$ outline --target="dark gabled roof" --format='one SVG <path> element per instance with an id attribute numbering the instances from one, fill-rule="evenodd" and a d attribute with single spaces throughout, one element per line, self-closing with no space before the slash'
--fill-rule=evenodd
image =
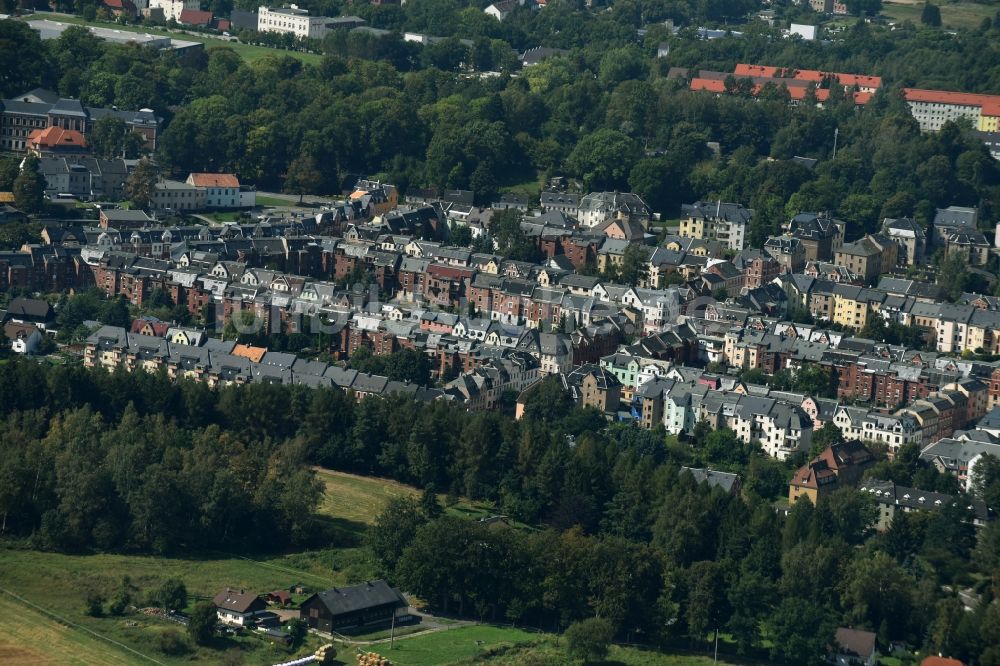
<path id="1" fill-rule="evenodd" d="M 334 616 L 340 615 L 391 604 L 397 607 L 406 607 L 407 603 L 400 593 L 382 580 L 376 580 L 348 587 L 336 588 L 315 594 L 302 605 L 307 604 L 314 598 L 318 599 L 329 611 Z"/>
<path id="2" fill-rule="evenodd" d="M 55 104 L 59 99 L 59 95 L 55 92 L 39 87 L 16 97 L 23 98 L 29 96 L 37 97 L 43 103 Z"/>
<path id="3" fill-rule="evenodd" d="M 739 476 L 735 474 L 700 468 L 681 467 L 681 472 L 687 472 L 691 474 L 697 483 L 706 483 L 711 487 L 718 487 L 728 493 L 732 492 L 735 485 L 739 480 Z"/>
<path id="4" fill-rule="evenodd" d="M 79 100 L 63 98 L 57 101 L 48 111 L 50 115 L 73 116 L 86 117 L 87 115 Z"/>
<path id="5" fill-rule="evenodd" d="M 215 596 L 213 601 L 217 608 L 220 608 L 238 613 L 246 613 L 250 611 L 255 604 L 260 605 L 263 603 L 256 594 L 226 589 Z"/>
<path id="6" fill-rule="evenodd" d="M 951 206 L 944 209 L 937 209 L 933 222 L 934 227 L 964 227 L 975 228 L 978 217 L 978 208 Z"/>
<path id="7" fill-rule="evenodd" d="M 748 224 L 754 215 L 754 210 L 744 208 L 741 204 L 724 202 L 720 200 L 714 202 L 710 201 L 700 200 L 692 204 L 682 204 L 681 213 L 683 217 L 720 219 L 741 224 Z"/>
<path id="8" fill-rule="evenodd" d="M 10 317 L 26 317 L 43 320 L 48 320 L 52 314 L 52 308 L 46 301 L 19 297 L 12 300 L 8 306 L 6 314 Z"/>
<path id="9" fill-rule="evenodd" d="M 520 57 L 522 64 L 527 65 L 534 65 L 549 57 L 565 55 L 569 53 L 569 51 L 562 49 L 546 47 L 535 47 L 525 51 Z"/>
<path id="10" fill-rule="evenodd" d="M 153 220 L 143 210 L 120 209 L 103 209 L 101 215 L 111 223 L 119 221 L 140 222 L 152 222 Z"/>
<path id="11" fill-rule="evenodd" d="M 835 640 L 841 652 L 845 654 L 856 655 L 866 660 L 875 652 L 876 644 L 876 634 L 867 631 L 844 628 L 838 628 L 836 631 Z"/>

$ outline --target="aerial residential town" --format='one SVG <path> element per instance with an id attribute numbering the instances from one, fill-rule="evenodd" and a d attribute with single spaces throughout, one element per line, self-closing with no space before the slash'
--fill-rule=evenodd
<path id="1" fill-rule="evenodd" d="M 497 664 L 1000 666 L 1000 15 L 990 4 L 888 0 L 678 3 L 608 1 L 318 0 L 287 5 L 166 0 L 104 0 L 54 5 L 42 0 L 0 7 L 0 604 L 10 622 L 0 638 L 2 664 L 452 665 Z"/>

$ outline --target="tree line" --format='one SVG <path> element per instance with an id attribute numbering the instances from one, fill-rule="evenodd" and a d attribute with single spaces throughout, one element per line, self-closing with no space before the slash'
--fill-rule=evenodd
<path id="1" fill-rule="evenodd" d="M 63 551 L 98 550 L 170 553 L 216 548 L 273 548 L 277 543 L 306 544 L 326 537 L 314 514 L 322 489 L 307 467 L 302 448 L 292 441 L 239 437 L 213 424 L 203 409 L 212 410 L 215 399 L 210 390 L 196 385 L 167 389 L 167 379 L 91 372 L 78 368 L 49 368 L 15 358 L 1 366 L 0 387 L 5 403 L 0 424 L 0 479 L 0 530 L 1 534 L 29 537 L 36 547 Z"/>

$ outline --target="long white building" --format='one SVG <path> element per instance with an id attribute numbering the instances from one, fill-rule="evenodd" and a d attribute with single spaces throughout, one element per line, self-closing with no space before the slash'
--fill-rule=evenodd
<path id="1" fill-rule="evenodd" d="M 321 39 L 329 32 L 329 24 L 334 20 L 329 17 L 319 16 L 310 16 L 308 12 L 294 4 L 288 7 L 272 8 L 260 5 L 258 15 L 258 32 L 267 32 L 290 33 L 302 38 Z"/>
<path id="2" fill-rule="evenodd" d="M 974 129 L 984 132 L 1000 132 L 1000 96 L 953 92 L 947 91 L 904 88 L 903 92 L 911 112 L 923 131 L 938 131 L 946 122 L 966 118 L 971 122 Z"/>

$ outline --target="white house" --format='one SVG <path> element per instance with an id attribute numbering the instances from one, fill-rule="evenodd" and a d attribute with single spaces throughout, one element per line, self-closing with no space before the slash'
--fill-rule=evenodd
<path id="1" fill-rule="evenodd" d="M 293 4 L 288 7 L 272 8 L 260 6 L 258 12 L 258 32 L 267 32 L 289 33 L 301 38 L 322 39 L 329 30 L 328 25 L 333 19 L 322 16 L 310 16 L 308 11 L 300 8 Z"/>
<path id="2" fill-rule="evenodd" d="M 42 334 L 37 327 L 31 324 L 25 324 L 14 322 L 8 322 L 4 327 L 4 334 L 10 342 L 11 348 L 15 353 L 24 354 L 34 354 L 42 338 Z"/>
<path id="3" fill-rule="evenodd" d="M 236 175 L 221 173 L 190 173 L 186 181 L 187 184 L 205 190 L 205 206 L 209 208 L 233 208 L 240 207 L 241 203 L 240 183 Z"/>
<path id="4" fill-rule="evenodd" d="M 156 9 L 158 8 L 163 10 L 164 20 L 170 20 L 179 21 L 181 12 L 185 10 L 200 10 L 200 0 L 149 0 L 149 9 Z"/>
<path id="5" fill-rule="evenodd" d="M 508 16 L 519 6 L 523 6 L 525 0 L 500 0 L 488 6 L 484 11 L 487 15 L 491 16 L 499 21 L 503 21 Z"/>
<path id="6" fill-rule="evenodd" d="M 256 613 L 266 610 L 266 604 L 257 594 L 247 593 L 243 590 L 227 589 L 217 594 L 213 601 L 216 607 L 218 619 L 223 623 L 240 626 L 246 626 Z"/>

